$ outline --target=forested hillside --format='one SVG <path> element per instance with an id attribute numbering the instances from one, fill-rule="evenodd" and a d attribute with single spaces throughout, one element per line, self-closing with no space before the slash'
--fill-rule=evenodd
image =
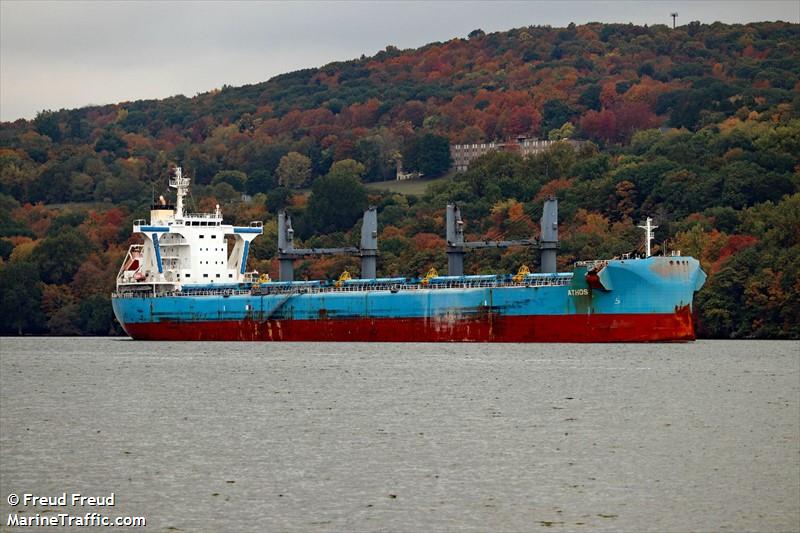
<path id="1" fill-rule="evenodd" d="M 0 124 L 0 328 L 2 333 L 103 334 L 116 331 L 109 301 L 116 271 L 129 243 L 131 220 L 145 217 L 152 197 L 165 193 L 168 166 L 180 163 L 193 179 L 196 209 L 206 209 L 220 202 L 229 221 L 265 220 L 266 236 L 255 241 L 251 267 L 276 274 L 275 212 L 285 207 L 292 211 L 298 235 L 313 247 L 357 242 L 360 209 L 371 203 L 379 206 L 380 244 L 379 274 L 421 274 L 433 265 L 445 269 L 443 213 L 447 201 L 461 203 L 471 238 L 535 236 L 542 199 L 552 193 L 559 197 L 563 240 L 559 260 L 564 269 L 573 261 L 637 251 L 642 239 L 636 224 L 647 214 L 658 219 L 657 249 L 679 249 L 700 259 L 710 278 L 697 299 L 699 333 L 719 337 L 800 337 L 800 25 L 784 23 L 734 25 L 693 23 L 682 27 L 591 24 L 564 28 L 530 27 L 488 34 L 476 29 L 468 36 L 411 50 L 385 49 L 374 56 L 281 75 L 261 84 L 224 88 L 199 95 L 39 113 L 35 120 Z M 406 167 L 434 178 L 446 169 L 446 144 L 500 140 L 519 135 L 556 139 L 568 137 L 590 141 L 576 153 L 564 143 L 529 159 L 510 153 L 494 153 L 477 160 L 466 173 L 438 182 L 420 197 L 368 192 L 361 183 L 392 179 L 398 156 Z M 521 263 L 537 264 L 535 251 L 511 250 L 474 253 L 466 262 L 469 272 L 516 271 Z M 297 267 L 300 276 L 333 278 L 345 268 L 357 273 L 357 260 L 339 257 L 305 261 Z"/>

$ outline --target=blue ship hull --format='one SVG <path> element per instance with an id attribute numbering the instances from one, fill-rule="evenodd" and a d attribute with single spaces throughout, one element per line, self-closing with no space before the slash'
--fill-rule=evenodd
<path id="1" fill-rule="evenodd" d="M 319 282 L 288 282 L 205 291 L 197 288 L 170 295 L 120 294 L 113 298 L 114 313 L 124 328 L 133 338 L 157 340 L 248 340 L 347 341 L 607 342 L 681 341 L 694 340 L 691 312 L 694 293 L 704 284 L 705 276 L 695 259 L 684 257 L 653 257 L 646 259 L 618 260 L 578 266 L 572 274 L 532 275 L 513 282 L 508 276 L 476 276 L 432 278 L 427 284 L 419 280 L 354 280 L 338 286 Z"/>

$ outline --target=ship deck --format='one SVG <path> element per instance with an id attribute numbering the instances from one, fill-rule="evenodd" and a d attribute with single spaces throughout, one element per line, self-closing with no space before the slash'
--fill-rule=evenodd
<path id="1" fill-rule="evenodd" d="M 417 278 L 383 278 L 367 280 L 357 279 L 342 282 L 332 281 L 307 281 L 275 282 L 229 285 L 219 285 L 185 286 L 178 290 L 154 292 L 151 284 L 142 283 L 140 288 L 134 288 L 128 285 L 112 294 L 114 298 L 209 296 L 230 296 L 235 295 L 256 296 L 296 294 L 307 294 L 387 291 L 392 292 L 426 290 L 485 288 L 563 286 L 571 284 L 573 277 L 573 273 L 558 273 L 554 274 L 529 274 L 521 278 L 511 275 L 443 276 L 429 279 Z"/>

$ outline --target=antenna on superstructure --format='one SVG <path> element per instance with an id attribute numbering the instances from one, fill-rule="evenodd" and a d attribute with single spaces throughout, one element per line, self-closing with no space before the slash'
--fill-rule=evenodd
<path id="1" fill-rule="evenodd" d="M 652 226 L 652 218 L 648 217 L 647 218 L 644 226 L 636 226 L 645 230 L 645 243 L 646 257 L 651 257 L 651 242 L 654 238 L 654 230 L 659 226 Z"/>
<path id="2" fill-rule="evenodd" d="M 673 29 L 677 28 L 676 27 L 676 19 L 678 15 L 678 13 L 676 12 L 674 12 L 670 15 L 673 19 Z"/>
<path id="3" fill-rule="evenodd" d="M 170 177 L 169 186 L 176 189 L 176 204 L 175 219 L 183 219 L 183 200 L 188 192 L 190 179 L 182 176 L 182 168 L 176 166 L 174 176 Z"/>

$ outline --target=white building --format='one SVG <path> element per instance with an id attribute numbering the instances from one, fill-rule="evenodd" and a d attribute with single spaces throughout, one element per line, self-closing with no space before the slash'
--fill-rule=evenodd
<path id="1" fill-rule="evenodd" d="M 532 154 L 539 153 L 559 142 L 566 142 L 576 149 L 585 142 L 583 141 L 570 140 L 556 141 L 537 139 L 531 139 L 524 137 L 517 137 L 516 139 L 505 141 L 495 141 L 488 143 L 455 144 L 450 146 L 453 168 L 458 172 L 462 172 L 466 171 L 473 160 L 487 153 L 494 151 L 505 151 L 518 153 L 524 157 Z"/>

